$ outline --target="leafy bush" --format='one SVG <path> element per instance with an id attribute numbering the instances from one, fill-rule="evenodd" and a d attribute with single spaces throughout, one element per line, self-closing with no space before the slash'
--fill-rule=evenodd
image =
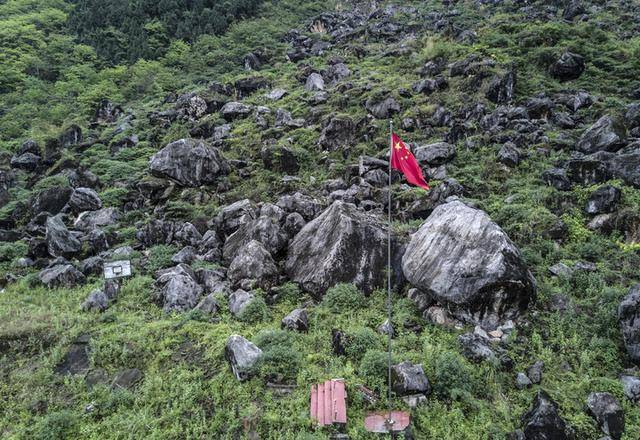
<path id="1" fill-rule="evenodd" d="M 388 370 L 388 353 L 380 350 L 368 350 L 364 355 L 361 360 L 358 372 L 363 379 L 365 379 L 367 386 L 374 389 L 381 390 L 386 386 Z M 392 362 L 396 362 L 393 359 Z"/>
<path id="2" fill-rule="evenodd" d="M 178 250 L 176 247 L 169 245 L 157 245 L 149 248 L 148 260 L 146 266 L 147 271 L 152 272 L 168 267 L 172 265 L 171 258 Z"/>
<path id="3" fill-rule="evenodd" d="M 62 410 L 64 411 L 53 412 L 49 414 L 36 425 L 33 438 L 44 440 L 55 440 L 63 438 L 72 438 L 76 436 L 77 432 L 77 427 L 79 423 L 79 416 L 68 410 Z"/>
<path id="4" fill-rule="evenodd" d="M 302 355 L 300 351 L 293 349 L 297 339 L 293 333 L 281 330 L 268 330 L 259 333 L 254 339 L 254 343 L 264 352 L 256 366 L 258 374 L 268 380 L 280 383 L 294 381 L 302 365 Z"/>
<path id="5" fill-rule="evenodd" d="M 238 317 L 241 321 L 252 324 L 265 321 L 270 318 L 270 313 L 268 308 L 263 298 L 258 296 L 256 296 L 245 308 L 242 312 Z"/>
<path id="6" fill-rule="evenodd" d="M 322 300 L 322 304 L 333 312 L 338 313 L 347 310 L 356 310 L 366 306 L 366 299 L 362 293 L 352 284 L 340 283 L 329 289 L 327 291 Z"/>
<path id="7" fill-rule="evenodd" d="M 444 351 L 436 355 L 433 361 L 434 372 L 432 383 L 434 393 L 442 398 L 454 399 L 461 394 L 468 393 L 473 393 L 476 386 L 474 379 L 474 371 L 464 359 L 459 354 L 449 351 Z"/>
<path id="8" fill-rule="evenodd" d="M 0 243 L 0 261 L 11 261 L 17 258 L 25 256 L 28 250 L 28 245 L 20 241 L 12 243 Z"/>
<path id="9" fill-rule="evenodd" d="M 369 350 L 376 348 L 380 346 L 380 336 L 370 328 L 366 327 L 362 327 L 353 332 L 348 335 L 348 343 L 346 349 L 346 354 L 355 361 L 360 360 L 365 353 Z"/>

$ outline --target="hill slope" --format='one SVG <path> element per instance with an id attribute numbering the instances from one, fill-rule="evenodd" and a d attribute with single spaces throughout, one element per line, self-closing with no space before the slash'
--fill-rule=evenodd
<path id="1" fill-rule="evenodd" d="M 416 154 L 433 189 L 426 193 L 393 174 L 393 361 L 421 364 L 429 384 L 425 403 L 411 410 L 397 389 L 392 404 L 413 414 L 409 438 L 477 439 L 537 438 L 528 411 L 547 396 L 556 403 L 558 418 L 542 417 L 542 430 L 564 438 L 599 439 L 605 431 L 585 407 L 590 393 L 611 393 L 625 417 L 623 434 L 610 425 L 611 438 L 635 439 L 640 431 L 640 410 L 629 385 L 637 378 L 640 301 L 633 296 L 640 262 L 640 82 L 640 16 L 633 1 L 520 2 L 516 1 L 402 2 L 263 2 L 244 16 L 255 2 L 230 2 L 239 12 L 221 26 L 172 39 L 163 26 L 186 26 L 193 15 L 151 15 L 144 29 L 157 32 L 154 49 L 137 50 L 133 21 L 116 32 L 117 44 L 106 49 L 95 35 L 82 34 L 82 2 L 13 0 L 0 4 L 0 266 L 4 286 L 0 298 L 0 432 L 6 438 L 322 438 L 341 430 L 354 439 L 376 437 L 362 428 L 366 411 L 385 408 L 386 379 L 385 290 L 388 119 Z M 309 416 L 309 387 L 337 376 L 347 382 L 348 426 L 317 429 Z M 243 382 L 236 379 L 224 351 L 230 334 L 249 340 L 263 352 Z M 114 297 L 102 277 L 102 263 L 124 258 L 132 261 L 133 275 L 121 281 Z M 308 329 L 295 318 L 287 329 L 282 318 L 304 307 Z M 379 396 L 371 403 L 361 385 Z M 593 395 L 599 403 L 611 396 Z"/>

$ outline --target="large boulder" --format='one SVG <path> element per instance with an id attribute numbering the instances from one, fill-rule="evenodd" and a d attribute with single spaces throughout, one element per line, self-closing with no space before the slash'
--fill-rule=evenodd
<path id="1" fill-rule="evenodd" d="M 562 81 L 578 79 L 585 69 L 585 65 L 584 58 L 580 55 L 567 51 L 566 51 L 549 67 L 549 71 L 552 76 Z"/>
<path id="2" fill-rule="evenodd" d="M 640 283 L 631 288 L 627 296 L 624 297 L 618 308 L 618 316 L 622 332 L 624 343 L 628 354 L 632 361 L 640 366 Z"/>
<path id="3" fill-rule="evenodd" d="M 386 260 L 387 236 L 381 225 L 372 217 L 356 209 L 354 205 L 336 201 L 315 219 L 305 225 L 294 238 L 289 247 L 285 268 L 290 279 L 298 283 L 306 290 L 321 297 L 329 287 L 341 282 L 352 283 L 366 292 L 371 292 L 374 288 L 383 285 Z"/>
<path id="4" fill-rule="evenodd" d="M 227 340 L 225 348 L 225 356 L 229 362 L 236 378 L 241 381 L 248 379 L 252 375 L 254 366 L 262 355 L 262 350 L 252 343 L 243 337 L 238 335 L 231 335 Z"/>
<path id="5" fill-rule="evenodd" d="M 292 311 L 282 319 L 281 324 L 281 328 L 284 329 L 306 332 L 309 327 L 308 320 L 308 316 L 305 308 L 297 308 Z"/>
<path id="6" fill-rule="evenodd" d="M 59 287 L 71 288 L 77 286 L 85 281 L 85 276 L 73 266 L 70 264 L 59 264 L 42 270 L 39 274 L 39 278 L 41 282 L 49 288 L 61 288 Z"/>
<path id="7" fill-rule="evenodd" d="M 247 104 L 242 103 L 238 102 L 227 102 L 221 109 L 221 113 L 224 119 L 228 121 L 249 116 L 253 110 L 253 107 Z"/>
<path id="8" fill-rule="evenodd" d="M 448 308 L 458 318 L 488 327 L 495 327 L 503 320 L 515 318 L 520 312 L 524 311 L 535 298 L 536 286 L 534 278 L 526 266 L 519 250 L 496 223 L 492 222 L 485 212 L 467 206 L 459 201 L 453 201 L 437 207 L 410 240 L 402 261 L 403 272 L 408 281 L 427 295 Z"/>
<path id="9" fill-rule="evenodd" d="M 621 191 L 619 188 L 609 185 L 604 185 L 589 195 L 585 208 L 585 212 L 589 214 L 595 214 L 610 213 L 615 211 L 621 198 Z"/>
<path id="10" fill-rule="evenodd" d="M 232 234 L 226 239 L 223 249 L 223 257 L 228 261 L 232 261 L 242 247 L 252 240 L 255 240 L 261 243 L 270 254 L 277 255 L 286 247 L 287 241 L 287 237 L 276 220 L 270 217 L 264 216 L 260 216 L 259 218 L 243 224 Z"/>
<path id="11" fill-rule="evenodd" d="M 277 278 L 278 274 L 278 269 L 270 254 L 261 243 L 255 240 L 251 240 L 238 251 L 228 269 L 228 278 L 233 283 L 237 283 L 243 280 L 255 280 L 260 287 L 267 287 L 273 285 Z"/>
<path id="12" fill-rule="evenodd" d="M 229 166 L 219 150 L 206 144 L 202 140 L 182 139 L 171 143 L 151 157 L 149 164 L 151 173 L 159 177 L 168 177 L 178 181 L 181 185 L 195 187 L 206 184 L 212 184 L 216 182 L 219 176 L 228 174 Z"/>
<path id="13" fill-rule="evenodd" d="M 194 308 L 198 304 L 203 292 L 203 288 L 198 284 L 196 275 L 190 267 L 185 264 L 180 264 L 173 268 L 162 271 L 156 281 L 163 306 L 165 312 L 179 311 L 178 312 L 188 311 Z"/>
<path id="14" fill-rule="evenodd" d="M 324 90 L 325 85 L 323 77 L 319 74 L 314 72 L 310 74 L 306 81 L 305 86 L 305 90 L 310 91 L 320 91 Z"/>
<path id="15" fill-rule="evenodd" d="M 34 197 L 31 202 L 32 208 L 32 212 L 34 215 L 42 212 L 47 212 L 52 215 L 58 214 L 66 205 L 70 197 L 72 192 L 71 188 L 64 186 L 55 186 L 43 190 Z"/>
<path id="16" fill-rule="evenodd" d="M 75 212 L 90 211 L 94 211 L 102 208 L 102 202 L 99 196 L 95 190 L 88 188 L 81 187 L 74 189 L 69 199 L 68 206 Z"/>
<path id="17" fill-rule="evenodd" d="M 408 395 L 421 393 L 424 394 L 428 394 L 431 390 L 429 382 L 424 372 L 421 364 L 414 364 L 408 361 L 392 366 L 392 382 L 394 392 L 399 395 Z"/>
<path id="18" fill-rule="evenodd" d="M 416 158 L 420 163 L 434 166 L 443 164 L 450 161 L 456 156 L 456 146 L 446 142 L 438 142 L 436 143 L 430 144 L 417 147 L 414 152 Z"/>
<path id="19" fill-rule="evenodd" d="M 501 104 L 511 102 L 513 99 L 515 91 L 516 79 L 516 75 L 514 71 L 510 71 L 503 75 L 495 75 L 491 80 L 485 95 L 489 100 L 497 104 Z"/>
<path id="20" fill-rule="evenodd" d="M 366 110 L 376 118 L 379 119 L 383 119 L 387 118 L 396 113 L 399 113 L 401 110 L 400 104 L 392 97 L 388 97 L 383 100 L 378 100 L 374 98 L 370 98 L 366 101 L 365 106 Z"/>
<path id="21" fill-rule="evenodd" d="M 321 132 L 318 143 L 321 148 L 331 151 L 339 150 L 343 147 L 349 147 L 355 138 L 355 125 L 352 119 L 346 116 L 334 116 L 323 129 Z"/>
<path id="22" fill-rule="evenodd" d="M 570 440 L 574 439 L 575 435 L 573 431 L 559 415 L 557 405 L 544 390 L 539 390 L 536 395 L 533 402 L 532 408 L 522 416 L 523 430 L 525 440 Z"/>
<path id="23" fill-rule="evenodd" d="M 594 392 L 589 394 L 586 404 L 587 412 L 595 419 L 603 433 L 615 440 L 619 440 L 624 432 L 625 424 L 625 420 L 623 408 L 615 397 L 609 393 L 603 392 Z"/>
<path id="24" fill-rule="evenodd" d="M 583 133 L 578 141 L 576 148 L 583 153 L 590 154 L 599 151 L 616 151 L 623 147 L 626 136 L 625 128 L 620 122 L 609 116 L 604 115 Z"/>
<path id="25" fill-rule="evenodd" d="M 60 216 L 56 216 L 54 217 L 48 217 L 46 221 L 46 236 L 47 248 L 50 255 L 54 257 L 60 257 L 70 258 L 81 250 L 82 245 L 79 239 L 71 234 L 63 222 Z"/>
<path id="26" fill-rule="evenodd" d="M 116 207 L 109 207 L 108 208 L 104 208 L 94 211 L 87 211 L 80 213 L 74 223 L 74 228 L 85 231 L 89 231 L 116 224 L 120 219 L 122 214 Z"/>
<path id="27" fill-rule="evenodd" d="M 241 317 L 246 308 L 256 299 L 255 295 L 242 289 L 238 289 L 229 295 L 229 309 L 232 314 L 236 317 Z"/>

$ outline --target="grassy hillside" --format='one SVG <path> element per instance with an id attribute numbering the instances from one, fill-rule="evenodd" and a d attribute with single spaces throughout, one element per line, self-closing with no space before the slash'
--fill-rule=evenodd
<path id="1" fill-rule="evenodd" d="M 423 144 L 449 139 L 458 152 L 445 171 L 464 187 L 464 197 L 489 214 L 519 247 L 537 282 L 538 303 L 518 322 L 506 348 L 515 365 L 509 370 L 487 361 L 475 363 L 462 356 L 457 336 L 468 330 L 438 326 L 425 319 L 406 295 L 408 286 L 394 291 L 394 360 L 421 363 L 433 389 L 425 404 L 412 411 L 412 433 L 418 439 L 505 439 L 518 427 L 539 387 L 549 392 L 578 439 L 599 439 L 603 435 L 583 406 L 592 391 L 612 392 L 625 410 L 625 440 L 639 438 L 640 408 L 625 397 L 618 376 L 633 365 L 626 354 L 617 318 L 618 303 L 640 279 L 640 189 L 619 178 L 560 191 L 542 181 L 543 172 L 570 159 L 578 137 L 605 113 L 623 119 L 628 105 L 639 101 L 640 21 L 632 1 L 587 2 L 588 20 L 563 20 L 563 4 L 459 1 L 447 6 L 438 1 L 407 2 L 381 13 L 394 2 L 382 2 L 376 14 L 361 13 L 369 21 L 389 20 L 401 29 L 387 34 L 364 31 L 337 42 L 313 20 L 322 12 L 338 13 L 368 6 L 342 2 L 267 1 L 231 20 L 226 32 L 203 30 L 183 39 L 161 39 L 154 56 L 132 55 L 135 40 L 125 41 L 123 56 L 106 56 L 98 43 L 78 32 L 78 2 L 11 0 L 0 3 L 0 166 L 7 172 L 11 157 L 28 138 L 43 147 L 75 123 L 82 129 L 85 145 L 68 147 L 38 174 L 15 171 L 0 208 L 2 230 L 26 232 L 20 239 L 0 242 L 0 266 L 4 286 L 0 296 L 0 436 L 13 439 L 198 438 L 324 439 L 335 429 L 316 429 L 309 416 L 309 385 L 337 376 L 346 379 L 348 396 L 348 436 L 353 439 L 377 438 L 362 428 L 366 411 L 385 408 L 384 398 L 371 406 L 357 390 L 362 384 L 385 396 L 386 338 L 375 330 L 386 318 L 384 289 L 365 297 L 352 285 L 337 285 L 319 300 L 286 281 L 276 289 L 279 295 L 257 289 L 260 300 L 241 318 L 233 317 L 223 296 L 219 313 L 212 317 L 195 312 L 165 314 L 155 299 L 154 272 L 173 265 L 170 257 L 181 248 L 170 244 L 141 248 L 135 234 L 151 217 L 204 223 L 214 218 L 224 206 L 241 199 L 274 203 L 282 194 L 300 191 L 322 199 L 324 182 L 345 176 L 361 155 L 383 157 L 387 147 L 388 120 L 370 117 L 365 102 L 392 95 L 402 109 L 392 117 L 403 140 Z M 120 222 L 106 228 L 112 249 L 132 245 L 133 276 L 125 281 L 116 302 L 104 313 L 82 312 L 79 304 L 104 281 L 94 274 L 80 287 L 48 289 L 38 280 L 39 266 L 22 267 L 19 259 L 31 254 L 28 233 L 34 198 L 46 189 L 71 187 L 65 169 L 89 169 L 101 181 L 96 190 L 105 206 L 124 210 Z M 222 189 L 211 186 L 174 189 L 167 198 L 140 202 L 140 183 L 153 184 L 148 159 L 169 142 L 186 137 L 211 138 L 212 129 L 226 122 L 217 110 L 158 124 L 157 113 L 177 108 L 176 97 L 193 92 L 211 102 L 221 98 L 210 83 L 231 84 L 254 75 L 266 79 L 269 86 L 240 99 L 245 104 L 285 109 L 308 122 L 301 128 L 276 129 L 270 113 L 266 129 L 252 117 L 234 121 L 222 148 L 226 159 L 246 161 L 246 167 L 233 168 Z M 493 133 L 476 120 L 459 121 L 479 103 L 492 113 L 499 105 L 486 98 L 491 76 L 516 71 L 513 106 L 526 106 L 530 99 L 583 90 L 594 96 L 594 103 L 571 114 L 575 124 L 571 129 L 545 117 L 534 118 L 538 135 L 519 144 L 523 159 L 516 167 L 506 167 L 495 159 L 504 142 L 520 135 L 516 126 Z M 427 94 L 410 92 L 425 63 L 453 63 L 473 55 L 493 62 L 476 75 L 446 76 L 449 87 Z M 262 348 L 265 354 L 253 379 L 238 383 L 223 355 L 226 338 L 238 333 Z M 618 223 L 608 232 L 587 227 L 593 217 L 583 210 L 589 196 L 605 183 L 621 188 Z M 333 114 L 351 117 L 358 124 L 356 141 L 349 148 L 323 152 L 317 141 L 327 119 Z M 340 56 L 352 74 L 329 91 L 327 101 L 314 106 L 304 83 L 309 72 L 325 70 Z M 398 235 L 409 236 L 424 220 L 410 215 L 409 206 L 426 198 L 425 193 L 397 182 L 392 189 L 397 208 L 393 226 Z M 84 375 L 60 375 L 55 371 L 72 345 L 87 337 L 91 369 L 100 380 L 90 388 Z M 282 179 L 288 173 L 265 165 L 260 153 L 265 145 L 290 148 L 299 159 L 297 179 Z M 587 68 L 579 78 L 566 82 L 549 75 L 549 67 L 566 49 L 584 57 Z M 293 63 L 286 58 L 293 27 L 316 42 L 332 42 L 331 48 Z M 293 309 L 311 301 L 308 333 L 280 330 L 280 320 Z M 95 109 L 106 98 L 122 107 L 125 118 L 111 125 L 94 124 Z M 520 391 L 514 376 L 539 360 L 545 361 L 542 383 Z M 134 388 L 113 390 L 110 384 L 119 371 L 138 368 L 143 376 Z M 349 351 L 343 357 L 333 354 L 331 329 L 341 329 L 352 338 Z M 570 267 L 582 262 L 594 265 L 565 276 L 553 276 L 548 269 L 560 261 Z M 245 71 L 245 56 L 257 52 L 264 59 L 258 70 Z M 292 393 L 281 396 L 266 384 L 273 381 L 297 385 Z M 457 124 L 435 124 L 440 106 L 450 111 Z M 114 151 L 112 147 L 134 134 L 139 140 L 134 146 Z M 275 103 L 264 94 L 279 87 L 289 92 Z M 193 267 L 218 268 L 225 263 L 198 261 Z M 561 238 L 550 232 L 560 222 L 565 226 Z M 461 125 L 461 135 L 451 138 L 452 125 Z M 398 396 L 393 406 L 408 409 Z M 385 188 L 375 188 L 376 197 L 383 198 Z M 568 307 L 556 307 L 560 295 Z M 436 188 L 443 179 L 429 178 Z"/>

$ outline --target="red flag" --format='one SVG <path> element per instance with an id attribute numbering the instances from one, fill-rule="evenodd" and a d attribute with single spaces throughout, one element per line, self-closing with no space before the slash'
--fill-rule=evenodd
<path id="1" fill-rule="evenodd" d="M 423 176 L 422 171 L 417 161 L 414 156 L 401 139 L 394 133 L 392 133 L 391 166 L 395 169 L 403 173 L 409 183 L 413 185 L 418 186 L 428 191 L 430 188 Z"/>

